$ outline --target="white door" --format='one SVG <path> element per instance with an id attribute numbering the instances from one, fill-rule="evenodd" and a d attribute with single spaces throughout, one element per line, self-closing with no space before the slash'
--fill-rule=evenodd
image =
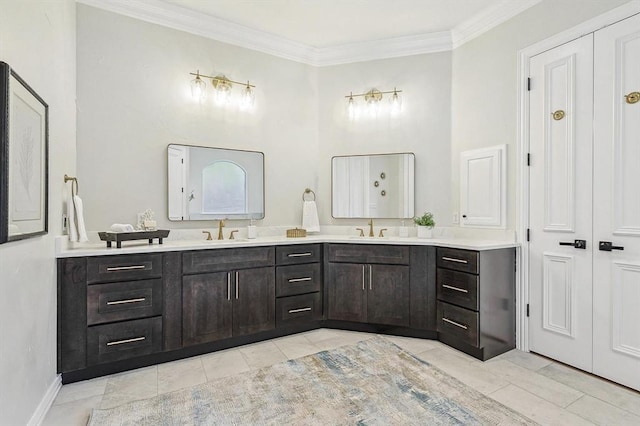
<path id="1" fill-rule="evenodd" d="M 530 229 L 529 261 L 530 313 L 529 325 L 531 350 L 587 371 L 592 370 L 592 253 L 594 246 L 591 238 L 592 230 L 592 175 L 593 35 L 588 35 L 531 58 L 530 125 Z M 583 247 L 577 240 L 587 241 Z"/>
<path id="2" fill-rule="evenodd" d="M 594 100 L 594 242 L 594 334 L 593 373 L 640 390 L 640 101 L 635 100 L 640 96 L 640 16 L 637 15 L 595 33 Z M 605 251 L 598 250 L 598 245 L 602 240 Z"/>

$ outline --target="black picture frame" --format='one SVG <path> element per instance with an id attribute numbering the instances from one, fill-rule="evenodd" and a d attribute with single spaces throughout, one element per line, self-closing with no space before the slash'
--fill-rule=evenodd
<path id="1" fill-rule="evenodd" d="M 48 151 L 49 147 L 48 116 L 48 105 L 6 62 L 0 62 L 0 244 L 40 236 L 48 233 L 48 192 L 49 178 Z"/>

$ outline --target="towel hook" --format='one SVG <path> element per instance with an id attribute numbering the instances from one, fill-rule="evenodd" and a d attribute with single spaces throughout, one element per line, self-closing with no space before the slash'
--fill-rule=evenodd
<path id="1" fill-rule="evenodd" d="M 64 182 L 67 183 L 68 181 L 72 181 L 72 195 L 78 195 L 79 191 L 79 187 L 77 178 L 75 177 L 68 176 L 66 173 L 64 176 Z M 74 191 L 74 183 L 75 185 L 75 194 Z"/>
<path id="2" fill-rule="evenodd" d="M 305 199 L 305 195 L 307 194 L 311 194 L 313 195 L 313 199 L 309 201 L 315 201 L 316 197 L 316 195 L 314 191 L 309 188 L 306 188 L 302 196 L 303 201 L 308 201 Z"/>

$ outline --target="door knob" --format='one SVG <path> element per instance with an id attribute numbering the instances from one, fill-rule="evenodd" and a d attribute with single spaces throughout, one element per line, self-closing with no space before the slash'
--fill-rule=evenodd
<path id="1" fill-rule="evenodd" d="M 573 241 L 575 242 L 559 242 L 559 245 L 564 246 L 572 246 L 577 249 L 586 249 L 587 244 L 587 240 L 581 240 L 577 239 Z"/>
<path id="2" fill-rule="evenodd" d="M 613 247 L 612 242 L 606 241 L 600 241 L 599 244 L 599 250 L 604 251 L 620 250 L 624 250 L 624 246 L 614 246 Z"/>

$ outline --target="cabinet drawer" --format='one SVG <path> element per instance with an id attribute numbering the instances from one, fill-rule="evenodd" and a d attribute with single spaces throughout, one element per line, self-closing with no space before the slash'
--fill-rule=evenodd
<path id="1" fill-rule="evenodd" d="M 234 248 L 216 249 L 187 252 L 183 253 L 183 273 L 188 274 L 227 271 L 235 269 L 244 269 L 257 267 L 270 266 L 274 266 L 275 254 L 274 247 L 252 247 L 250 248 Z"/>
<path id="2" fill-rule="evenodd" d="M 87 357 L 88 365 L 93 365 L 122 360 L 162 351 L 162 317 L 150 318 L 89 327 L 87 333 Z"/>
<path id="3" fill-rule="evenodd" d="M 285 266 L 280 266 L 276 268 L 276 297 L 288 296 L 307 293 L 316 292 L 320 290 L 322 281 L 321 276 L 321 267 L 319 263 L 314 263 L 310 264 Z"/>
<path id="4" fill-rule="evenodd" d="M 443 268 L 476 274 L 479 274 L 478 265 L 479 265 L 478 258 L 479 253 L 475 251 L 438 247 L 437 250 L 437 266 Z"/>
<path id="5" fill-rule="evenodd" d="M 463 307 L 477 311 L 479 310 L 478 301 L 478 276 L 472 274 L 454 271 L 442 268 L 437 268 L 437 298 L 444 301 Z"/>
<path id="6" fill-rule="evenodd" d="M 281 326 L 289 324 L 312 321 L 321 319 L 322 315 L 322 303 L 320 293 L 309 294 L 280 298 L 276 300 L 276 326 Z"/>
<path id="7" fill-rule="evenodd" d="M 359 263 L 399 264 L 409 264 L 409 246 L 383 245 L 346 244 L 329 244 L 329 262 Z"/>
<path id="8" fill-rule="evenodd" d="M 303 245 L 281 246 L 276 246 L 276 259 L 277 265 L 286 265 L 306 263 L 320 262 L 321 254 L 321 246 L 318 244 L 314 244 L 310 245 Z"/>
<path id="9" fill-rule="evenodd" d="M 92 257 L 87 259 L 87 280 L 88 284 L 103 282 L 110 282 L 162 277 L 162 254 L 143 254 L 141 255 L 122 255 L 112 256 Z"/>
<path id="10" fill-rule="evenodd" d="M 87 324 L 89 325 L 155 316 L 162 314 L 162 279 L 145 280 L 102 284 L 88 286 L 87 293 Z"/>
<path id="11" fill-rule="evenodd" d="M 478 334 L 478 314 L 477 312 L 462 308 L 439 301 L 437 304 L 437 316 L 438 322 L 437 331 L 454 337 L 470 345 L 477 347 L 479 346 Z"/>

